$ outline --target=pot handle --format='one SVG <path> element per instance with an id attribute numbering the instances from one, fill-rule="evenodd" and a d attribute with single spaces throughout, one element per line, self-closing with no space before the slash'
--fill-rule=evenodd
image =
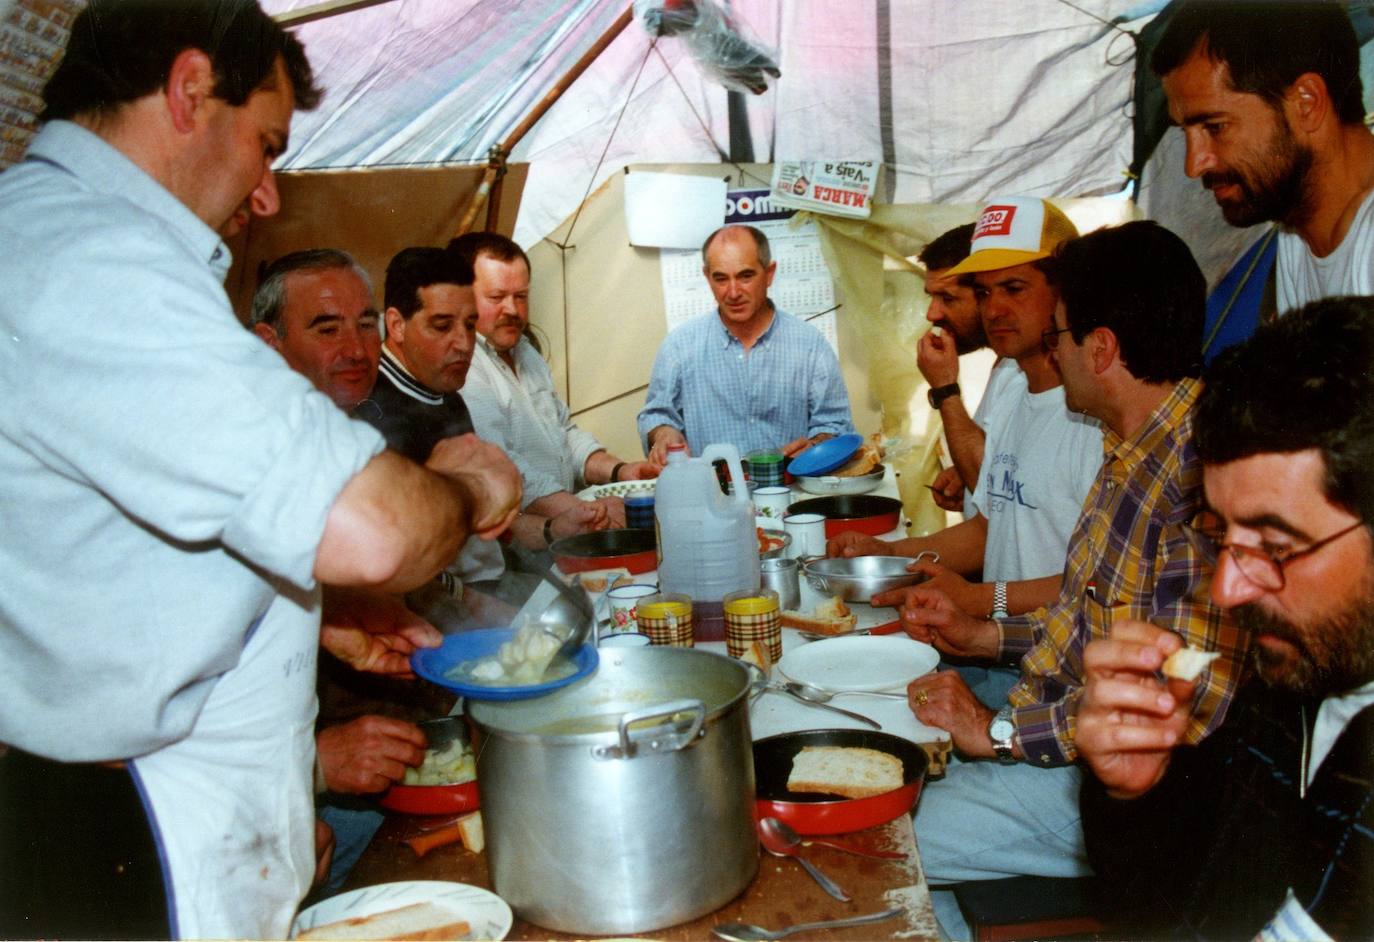
<path id="1" fill-rule="evenodd" d="M 706 712 L 704 703 L 700 700 L 682 699 L 624 713 L 619 722 L 619 745 L 598 746 L 593 749 L 593 757 L 600 759 L 632 758 L 641 751 L 654 754 L 678 751 L 690 745 L 702 734 Z M 669 719 L 681 713 L 691 713 L 691 722 L 685 731 L 680 724 L 665 722 L 648 728 L 631 731 L 632 725 L 657 718 Z"/>

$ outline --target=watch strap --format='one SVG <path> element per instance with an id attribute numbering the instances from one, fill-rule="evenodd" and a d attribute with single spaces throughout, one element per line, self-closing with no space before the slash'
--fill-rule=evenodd
<path id="1" fill-rule="evenodd" d="M 1015 762 L 1015 757 L 1013 751 L 1013 742 L 1015 729 L 1011 706 L 1004 706 L 994 717 L 989 725 L 988 730 L 995 756 L 999 762 L 1006 764 Z M 1004 738 L 999 738 L 993 731 L 1004 723 L 1009 731 Z"/>
<path id="2" fill-rule="evenodd" d="M 1008 617 L 1008 606 L 1007 585 L 1007 581 L 998 581 L 994 583 L 993 596 L 993 604 L 989 617 L 996 618 Z"/>
<path id="3" fill-rule="evenodd" d="M 944 401 L 955 396 L 960 395 L 961 391 L 958 382 L 929 389 L 927 394 L 928 402 L 931 408 L 938 410 Z"/>

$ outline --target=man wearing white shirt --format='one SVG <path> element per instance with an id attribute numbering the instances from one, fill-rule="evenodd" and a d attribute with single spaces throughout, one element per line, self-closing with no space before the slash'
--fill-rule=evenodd
<path id="1" fill-rule="evenodd" d="M 1358 39 L 1342 4 L 1330 2 L 1236 2 L 1232 0 L 1193 0 L 1178 7 L 1152 55 L 1151 67 L 1161 78 L 1172 120 L 1183 128 L 1187 144 L 1186 173 L 1211 191 L 1227 222 L 1240 228 L 1270 221 L 1278 223 L 1277 311 L 1281 313 L 1322 297 L 1374 293 L 1374 138 L 1364 123 Z"/>
<path id="2" fill-rule="evenodd" d="M 451 241 L 448 248 L 473 268 L 478 338 L 464 396 L 479 436 L 502 446 L 522 470 L 527 511 L 553 516 L 577 504 L 573 492 L 586 485 L 655 478 L 661 466 L 649 461 L 625 461 L 611 454 L 591 435 L 574 424 L 567 406 L 557 394 L 548 365 L 526 337 L 530 272 L 528 257 L 514 241 L 494 232 L 468 233 Z M 609 526 L 624 527 L 624 508 L 620 498 L 604 498 Z"/>
<path id="3" fill-rule="evenodd" d="M 316 869 L 312 788 L 315 658 L 321 643 L 356 666 L 404 670 L 412 645 L 440 640 L 388 598 L 339 586 L 401 592 L 427 581 L 471 532 L 494 538 L 512 519 L 520 496 L 516 470 L 498 451 L 471 438 L 446 441 L 424 468 L 384 450 L 380 435 L 349 418 L 238 323 L 222 288 L 230 257 L 220 235 L 279 207 L 271 164 L 286 148 L 292 113 L 319 100 L 303 49 L 251 0 L 92 0 L 75 18 L 65 57 L 44 90 L 44 123 L 23 162 L 0 175 L 0 328 L 7 340 L 0 352 L 0 474 L 17 498 L 0 505 L 0 551 L 7 582 L 0 604 L 0 795 L 0 844 L 8 858 L 0 889 L 0 935 L 10 937 L 283 938 Z"/>
<path id="4" fill-rule="evenodd" d="M 1110 637 L 1087 646 L 1087 681 L 1075 735 L 1080 755 L 1097 775 L 1083 787 L 1083 823 L 1091 860 L 1145 938 L 1181 930 L 1191 938 L 1369 938 L 1374 936 L 1374 643 L 1374 479 L 1368 471 L 1374 448 L 1374 301 L 1363 297 L 1318 301 L 1266 327 L 1215 361 L 1200 405 L 1196 440 L 1209 504 L 1221 518 L 1217 532 L 1198 537 L 1217 541 L 1219 556 L 1210 593 L 1250 635 L 1256 678 L 1240 690 L 1222 726 L 1195 748 L 1176 748 L 1192 708 L 1194 680 L 1159 679 L 1161 663 L 1181 645 L 1178 636 L 1144 622 L 1117 622 Z"/>

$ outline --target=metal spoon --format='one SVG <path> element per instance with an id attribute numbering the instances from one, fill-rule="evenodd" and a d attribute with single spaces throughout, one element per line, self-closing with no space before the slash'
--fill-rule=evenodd
<path id="1" fill-rule="evenodd" d="M 852 846 L 838 842 L 814 838 L 804 839 L 784 821 L 775 817 L 765 817 L 759 820 L 759 828 L 761 832 L 770 832 L 769 839 L 794 848 L 813 845 L 824 846 L 860 856 L 878 859 L 905 859 L 906 855 L 900 852 L 871 850 Z"/>
<path id="2" fill-rule="evenodd" d="M 899 699 L 905 701 L 908 696 L 904 693 L 885 691 L 846 691 L 834 692 L 796 682 L 788 681 L 783 685 L 791 693 L 800 698 L 819 704 L 826 704 L 839 693 L 852 694 L 858 694 Z"/>
<path id="3" fill-rule="evenodd" d="M 787 685 L 771 684 L 765 689 L 786 694 L 799 702 L 818 708 L 834 712 L 865 724 L 876 730 L 882 730 L 881 724 L 874 720 L 864 715 L 806 698 L 795 692 L 788 689 Z"/>
<path id="4" fill-rule="evenodd" d="M 904 915 L 906 911 L 903 906 L 867 915 L 795 925 L 781 930 L 769 930 L 755 925 L 743 923 L 723 923 L 713 927 L 713 934 L 729 942 L 771 942 L 795 933 L 814 930 L 860 926 L 885 921 L 900 915 Z"/>
<path id="5" fill-rule="evenodd" d="M 799 844 L 791 844 L 781 840 L 776 832 L 761 827 L 759 831 L 760 841 L 769 854 L 780 857 L 792 857 L 803 867 L 826 893 L 837 900 L 844 902 L 851 902 L 851 897 L 829 877 L 800 855 Z"/>

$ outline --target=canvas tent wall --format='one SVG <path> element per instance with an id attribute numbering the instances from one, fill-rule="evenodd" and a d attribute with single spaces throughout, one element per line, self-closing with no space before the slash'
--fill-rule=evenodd
<path id="1" fill-rule="evenodd" d="M 550 362 L 578 419 L 620 454 L 638 452 L 632 423 L 664 323 L 652 252 L 620 244 L 618 176 L 627 165 L 672 164 L 688 172 L 738 175 L 749 166 L 731 156 L 874 159 L 884 163 L 883 199 L 903 203 L 973 203 L 998 190 L 1073 196 L 1121 190 L 1131 151 L 1130 98 L 1133 69 L 1127 28 L 1144 22 L 1163 3 L 1091 3 L 904 0 L 863 4 L 738 0 L 729 8 L 750 33 L 775 50 L 784 76 L 767 93 L 732 102 L 726 90 L 699 70 L 679 40 L 651 38 L 637 21 L 622 31 L 509 156 L 530 166 L 514 236 L 535 253 L 534 321 L 551 339 Z M 625 10 L 625 3 L 584 0 L 533 0 L 520 4 L 457 0 L 441 4 L 395 0 L 301 26 L 299 31 L 330 94 L 321 110 L 297 117 L 284 175 L 310 170 L 444 163 L 478 164 L 575 58 Z M 856 325 L 841 317 L 840 351 L 861 429 L 878 426 L 867 358 Z M 568 221 L 590 193 L 595 193 L 573 237 L 580 262 L 542 240 Z M 270 10 L 286 12 L 309 4 L 268 0 Z M 766 181 L 767 166 L 751 168 Z"/>
<path id="2" fill-rule="evenodd" d="M 589 194 L 613 192 L 606 182 L 631 164 L 691 165 L 691 172 L 736 174 L 749 160 L 863 158 L 884 163 L 882 198 L 900 205 L 964 205 L 1007 191 L 1062 198 L 1122 191 L 1141 144 L 1134 132 L 1138 38 L 1165 0 L 869 0 L 730 0 L 729 10 L 748 33 L 775 50 L 783 76 L 764 95 L 733 98 L 695 65 L 680 39 L 652 39 L 637 20 L 619 34 L 515 148 L 494 225 L 532 248 L 568 221 Z M 232 284 L 241 308 L 258 264 L 278 251 L 325 243 L 359 250 L 377 280 L 386 258 L 404 243 L 442 243 L 488 153 L 625 9 L 628 0 L 348 0 L 341 12 L 297 27 L 328 94 L 320 110 L 297 116 L 281 179 L 288 210 L 274 220 L 249 228 Z M 619 448 L 634 397 L 605 386 L 610 374 L 639 379 L 651 358 L 657 311 L 642 278 L 604 267 L 587 285 L 587 307 L 565 309 L 562 274 L 552 280 L 546 242 L 536 252 L 535 319 L 553 339 L 551 359 L 570 402 Z M 42 79 L 60 53 L 63 27 L 82 0 L 0 0 L 1 161 L 18 156 L 32 127 Z M 1213 278 L 1253 235 L 1227 228 L 1204 193 L 1181 174 L 1177 133 L 1169 134 L 1143 169 L 1142 207 L 1187 237 Z M 632 325 L 637 347 L 610 367 L 579 352 L 612 318 Z M 867 365 L 844 327 L 840 346 L 856 401 L 868 403 Z M 288 16 L 321 5 L 315 0 L 264 0 L 269 11 Z M 1358 30 L 1368 33 L 1367 2 L 1352 3 Z M 599 229 L 574 235 L 586 247 L 606 239 Z M 637 265 L 646 252 L 620 247 Z M 860 305 L 850 301 L 845 316 L 860 316 Z"/>

